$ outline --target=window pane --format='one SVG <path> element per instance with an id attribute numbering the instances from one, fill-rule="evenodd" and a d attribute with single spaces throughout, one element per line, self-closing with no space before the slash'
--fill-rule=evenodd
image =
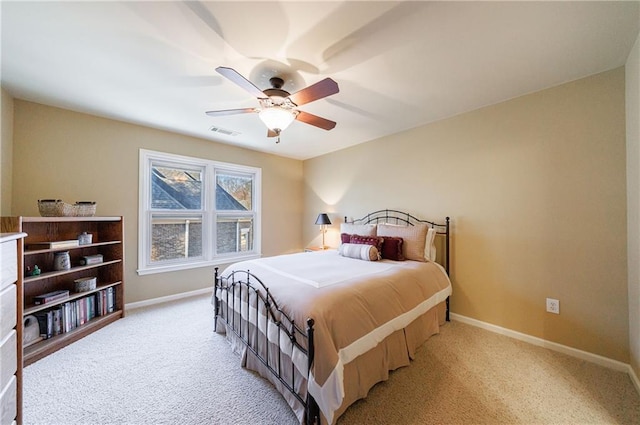
<path id="1" fill-rule="evenodd" d="M 221 210 L 226 210 L 243 211 L 252 210 L 252 204 L 253 176 L 249 175 L 222 173 L 216 173 L 216 209 Z"/>
<path id="2" fill-rule="evenodd" d="M 157 215 L 152 215 L 152 222 L 151 250 L 150 257 L 151 262 L 155 262 L 180 259 L 202 257 L 202 216 L 182 217 L 176 217 Z"/>
<path id="3" fill-rule="evenodd" d="M 151 209 L 188 210 L 200 210 L 202 207 L 202 170 L 153 164 L 151 168 Z"/>
<path id="4" fill-rule="evenodd" d="M 217 228 L 217 254 L 252 251 L 253 249 L 253 235 L 254 229 L 252 217 L 218 217 L 216 222 Z"/>

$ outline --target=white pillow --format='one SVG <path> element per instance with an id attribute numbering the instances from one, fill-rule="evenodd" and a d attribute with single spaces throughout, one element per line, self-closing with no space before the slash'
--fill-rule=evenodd
<path id="1" fill-rule="evenodd" d="M 430 227 L 427 232 L 425 246 L 425 257 L 427 261 L 436 262 L 436 254 L 437 254 L 436 250 L 435 241 L 437 233 L 436 229 Z"/>
<path id="2" fill-rule="evenodd" d="M 344 233 L 352 235 L 353 234 L 363 236 L 376 236 L 376 224 L 359 224 L 345 223 L 341 223 L 340 230 L 341 234 Z"/>
<path id="3" fill-rule="evenodd" d="M 375 261 L 379 259 L 378 252 L 377 248 L 373 245 L 345 243 L 340 246 L 338 251 L 340 255 L 351 258 L 363 260 L 368 261 Z"/>

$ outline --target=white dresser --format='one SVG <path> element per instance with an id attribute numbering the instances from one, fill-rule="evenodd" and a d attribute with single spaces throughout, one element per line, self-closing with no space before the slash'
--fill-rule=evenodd
<path id="1" fill-rule="evenodd" d="M 22 238 L 27 235 L 23 233 L 0 233 L 0 425 L 8 425 L 20 423 L 21 410 L 19 404 L 21 400 L 21 386 L 22 356 L 20 355 L 21 345 L 18 340 L 21 336 L 21 313 L 19 303 L 21 299 L 18 278 L 21 267 L 18 260 L 22 249 Z"/>

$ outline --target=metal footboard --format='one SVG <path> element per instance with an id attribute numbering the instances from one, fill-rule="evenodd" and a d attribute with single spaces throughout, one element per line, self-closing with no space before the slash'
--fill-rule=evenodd
<path id="1" fill-rule="evenodd" d="M 217 329 L 218 320 L 224 321 L 227 332 L 232 332 L 264 366 L 304 407 L 306 424 L 319 424 L 319 410 L 316 402 L 304 387 L 304 391 L 297 390 L 300 386 L 300 382 L 296 382 L 296 367 L 292 357 L 289 371 L 283 370 L 283 344 L 291 344 L 286 349 L 298 350 L 307 357 L 305 379 L 308 381 L 314 358 L 314 321 L 311 317 L 306 320 L 306 328 L 302 329 L 285 313 L 280 309 L 271 295 L 267 286 L 257 277 L 248 271 L 235 271 L 224 277 L 220 276 L 216 266 L 215 270 L 214 307 L 214 329 Z M 277 357 L 275 361 L 269 354 L 270 343 L 277 346 Z"/>

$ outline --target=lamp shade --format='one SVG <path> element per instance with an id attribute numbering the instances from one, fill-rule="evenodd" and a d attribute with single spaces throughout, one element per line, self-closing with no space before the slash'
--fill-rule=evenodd
<path id="1" fill-rule="evenodd" d="M 323 213 L 319 214 L 315 223 L 317 225 L 330 225 L 332 224 L 327 214 L 326 213 Z"/>
<path id="2" fill-rule="evenodd" d="M 291 111 L 278 106 L 272 106 L 274 107 L 265 108 L 259 112 L 259 117 L 269 129 L 274 130 L 285 130 L 291 123 L 295 118 L 295 114 Z"/>

